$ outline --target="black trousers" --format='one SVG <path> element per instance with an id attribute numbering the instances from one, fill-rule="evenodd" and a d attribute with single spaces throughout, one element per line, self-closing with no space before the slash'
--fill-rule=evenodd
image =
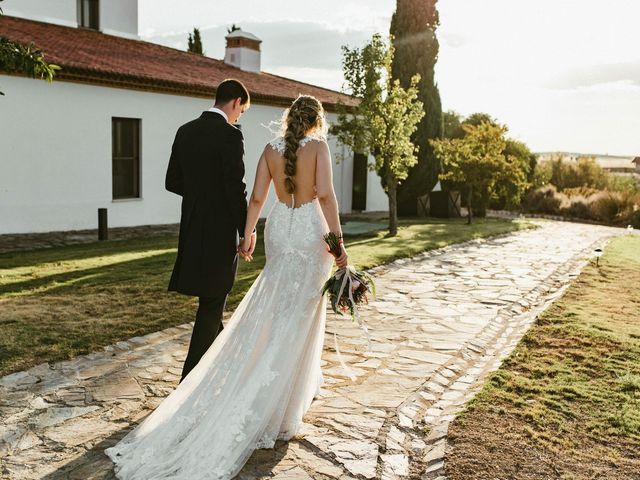
<path id="1" fill-rule="evenodd" d="M 197 312 L 192 335 L 187 356 L 183 368 L 181 382 L 187 375 L 194 368 L 211 345 L 217 336 L 223 329 L 222 318 L 224 309 L 226 302 L 227 294 L 216 297 L 199 297 L 199 306 Z"/>

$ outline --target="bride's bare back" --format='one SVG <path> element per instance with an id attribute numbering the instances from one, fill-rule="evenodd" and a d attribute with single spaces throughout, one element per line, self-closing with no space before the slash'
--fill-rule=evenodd
<path id="1" fill-rule="evenodd" d="M 280 138 L 269 144 L 265 151 L 265 159 L 274 184 L 276 195 L 280 201 L 293 208 L 311 202 L 317 195 L 317 177 L 318 157 L 323 154 L 327 144 L 322 139 L 315 137 L 304 137 L 301 141 L 297 151 L 296 170 L 294 178 L 295 187 L 294 198 L 286 191 L 285 184 L 286 175 L 285 170 L 286 160 L 283 156 L 284 141 Z"/>
<path id="2" fill-rule="evenodd" d="M 296 208 L 317 198 L 330 231 L 341 233 L 337 201 L 333 185 L 331 156 L 328 145 L 323 138 L 315 136 L 307 136 L 300 140 L 300 146 L 297 152 L 296 171 L 293 180 L 295 184 L 294 201 L 292 204 L 292 195 L 287 192 L 285 186 L 285 176 L 284 139 L 280 137 L 267 144 L 258 162 L 253 190 L 249 204 L 246 226 L 245 238 L 250 235 L 256 224 L 267 197 L 271 181 L 273 180 L 276 195 L 279 201 L 290 207 Z"/>

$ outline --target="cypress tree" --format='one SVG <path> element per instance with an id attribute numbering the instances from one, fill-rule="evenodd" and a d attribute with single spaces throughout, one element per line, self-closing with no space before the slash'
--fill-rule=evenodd
<path id="1" fill-rule="evenodd" d="M 416 73 L 420 74 L 421 79 L 418 85 L 418 99 L 423 102 L 426 113 L 412 138 L 413 142 L 419 147 L 418 162 L 410 171 L 408 178 L 398 187 L 398 211 L 400 215 L 415 215 L 417 211 L 417 198 L 431 191 L 437 181 L 441 166 L 428 140 L 443 137 L 443 118 L 440 94 L 434 78 L 434 71 L 438 56 L 439 44 L 436 35 L 436 30 L 439 24 L 439 16 L 436 6 L 437 0 L 397 0 L 396 10 L 392 18 L 390 32 L 394 37 L 395 54 L 392 66 L 392 77 L 398 79 L 405 88 L 410 84 L 411 78 Z"/>
<path id="2" fill-rule="evenodd" d="M 198 28 L 194 28 L 192 35 L 190 32 L 188 39 L 188 51 L 194 53 L 202 55 L 204 54 L 203 49 L 200 32 Z"/>

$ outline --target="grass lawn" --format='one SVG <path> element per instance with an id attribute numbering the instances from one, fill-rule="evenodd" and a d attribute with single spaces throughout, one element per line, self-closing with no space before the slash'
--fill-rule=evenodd
<path id="1" fill-rule="evenodd" d="M 142 335 L 193 320 L 197 300 L 166 291 L 176 252 L 177 240 L 174 236 L 88 244 L 0 255 L 0 375 L 22 370 L 42 362 L 67 359 L 134 336 Z M 361 268 L 369 268 L 398 258 L 411 256 L 423 251 L 474 238 L 491 236 L 530 227 L 527 223 L 490 219 L 477 221 L 472 227 L 466 227 L 464 218 L 446 221 L 425 220 L 403 221 L 397 237 L 386 238 L 384 232 L 345 238 L 352 263 Z M 263 244 L 260 240 L 252 263 L 241 262 L 235 286 L 229 297 L 228 309 L 233 309 L 259 273 L 265 261 Z"/>
<path id="2" fill-rule="evenodd" d="M 513 352 L 469 406 L 450 426 L 450 447 L 445 464 L 449 480 L 476 479 L 640 479 L 640 236 L 624 236 L 616 239 L 608 246 L 598 268 L 590 264 L 565 294 L 536 322 Z"/>

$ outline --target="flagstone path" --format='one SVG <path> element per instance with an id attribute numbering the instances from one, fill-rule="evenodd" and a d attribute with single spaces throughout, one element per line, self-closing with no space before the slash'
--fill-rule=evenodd
<path id="1" fill-rule="evenodd" d="M 362 332 L 348 320 L 329 314 L 323 360 L 326 384 L 306 415 L 302 431 L 290 443 L 278 442 L 275 449 L 256 451 L 238 477 L 244 480 L 263 478 L 290 479 L 443 479 L 447 426 L 464 404 L 480 389 L 488 374 L 498 367 L 537 316 L 571 282 L 597 247 L 624 231 L 603 227 L 570 223 L 540 222 L 540 228 L 483 241 L 475 241 L 431 252 L 375 269 L 379 296 L 361 311 L 372 333 L 372 347 L 369 351 Z M 122 438 L 132 425 L 144 418 L 177 385 L 190 335 L 191 323 L 112 345 L 99 352 L 51 365 L 46 364 L 0 378 L 0 479 L 113 479 L 112 464 L 102 451 Z M 334 347 L 334 332 L 346 367 L 342 368 Z"/>

